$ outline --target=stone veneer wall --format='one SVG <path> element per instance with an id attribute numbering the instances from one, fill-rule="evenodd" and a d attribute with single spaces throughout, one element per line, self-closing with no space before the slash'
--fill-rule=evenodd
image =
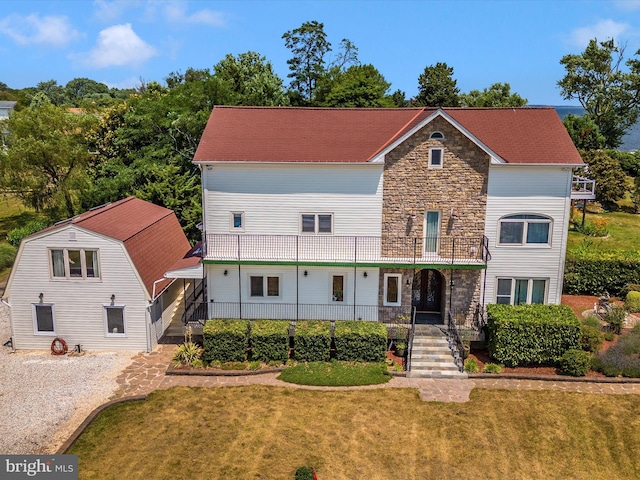
<path id="1" fill-rule="evenodd" d="M 382 253 L 389 256 L 402 256 L 392 237 L 422 237 L 424 233 L 424 213 L 429 210 L 441 210 L 441 237 L 459 237 L 479 239 L 484 235 L 488 174 L 490 157 L 443 118 L 437 118 L 388 154 L 385 159 L 383 195 Z M 480 302 L 483 274 L 482 270 L 453 270 L 453 295 L 449 284 L 452 270 L 439 270 L 444 277 L 445 293 L 443 297 L 443 313 L 446 321 L 450 303 L 452 309 L 465 315 L 467 320 L 472 320 L 475 305 Z M 380 305 L 382 305 L 384 273 L 403 273 L 403 284 L 402 305 L 411 305 L 411 286 L 406 286 L 406 278 L 413 279 L 413 270 L 391 269 L 380 269 Z M 443 168 L 428 168 L 429 147 L 444 147 Z M 429 138 L 434 131 L 442 132 L 444 139 L 438 140 Z M 454 219 L 450 214 L 453 208 L 457 212 Z M 415 219 L 410 215 L 414 208 L 416 213 Z"/>

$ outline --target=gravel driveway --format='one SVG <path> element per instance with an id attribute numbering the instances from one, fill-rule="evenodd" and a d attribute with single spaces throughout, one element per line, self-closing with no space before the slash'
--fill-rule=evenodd
<path id="1" fill-rule="evenodd" d="M 94 408 L 106 402 L 118 389 L 115 379 L 130 362 L 135 352 L 90 352 L 80 356 L 52 356 L 49 351 L 19 351 L 13 354 L 10 348 L 1 346 L 10 337 L 9 312 L 6 305 L 0 303 L 0 454 L 13 454 L 54 453 Z"/>

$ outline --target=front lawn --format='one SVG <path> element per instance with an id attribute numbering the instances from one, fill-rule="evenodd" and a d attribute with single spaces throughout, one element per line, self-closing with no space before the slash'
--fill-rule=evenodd
<path id="1" fill-rule="evenodd" d="M 588 209 L 586 217 L 587 222 L 605 221 L 608 223 L 607 228 L 609 233 L 607 237 L 590 237 L 576 231 L 570 229 L 568 237 L 567 249 L 570 250 L 583 245 L 585 241 L 589 243 L 591 247 L 603 251 L 621 250 L 626 251 L 631 251 L 640 250 L 640 215 L 621 212 L 597 213 L 591 213 Z M 581 222 L 581 213 L 575 217 L 575 221 Z"/>
<path id="2" fill-rule="evenodd" d="M 348 362 L 332 361 L 330 362 L 306 362 L 291 366 L 282 371 L 278 378 L 286 382 L 305 385 L 326 386 L 350 386 L 379 384 L 388 382 L 391 378 L 386 363 L 370 363 Z"/>
<path id="3" fill-rule="evenodd" d="M 540 391 L 473 390 L 469 403 L 422 402 L 414 389 L 386 389 L 326 392 L 259 386 L 219 388 L 175 388 L 150 394 L 147 401 L 119 405 L 104 411 L 67 452 L 79 455 L 80 479 L 280 479 L 293 479 L 297 466 L 314 466 L 320 480 L 387 479 L 449 479 L 470 478 L 503 479 L 589 479 L 640 478 L 640 395 L 598 395 Z"/>

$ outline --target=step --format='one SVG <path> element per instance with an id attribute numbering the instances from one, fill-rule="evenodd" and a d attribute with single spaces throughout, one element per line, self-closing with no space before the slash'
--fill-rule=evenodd
<path id="1" fill-rule="evenodd" d="M 414 361 L 412 358 L 411 365 L 411 370 L 448 370 L 458 371 L 458 367 L 451 361 L 451 363 L 423 360 Z"/>
<path id="2" fill-rule="evenodd" d="M 425 360 L 429 360 L 441 362 L 450 362 L 454 359 L 450 353 L 417 353 L 414 351 L 411 356 L 412 361 Z"/>
<path id="3" fill-rule="evenodd" d="M 407 372 L 407 378 L 424 378 L 457 379 L 465 379 L 469 377 L 466 373 L 457 371 L 440 371 L 436 370 L 428 371 L 413 371 Z"/>

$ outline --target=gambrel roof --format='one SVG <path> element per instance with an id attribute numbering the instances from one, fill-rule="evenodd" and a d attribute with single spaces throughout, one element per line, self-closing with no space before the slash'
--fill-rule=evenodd
<path id="1" fill-rule="evenodd" d="M 75 217 L 63 221 L 25 238 L 23 242 L 73 225 L 84 229 L 122 242 L 150 297 L 152 296 L 154 282 L 163 278 L 166 271 L 182 258 L 191 247 L 181 227 L 175 214 L 172 210 L 132 197 L 92 209 Z M 157 283 L 155 290 L 156 294 L 172 281 L 167 279 Z"/>
<path id="2" fill-rule="evenodd" d="M 436 117 L 443 117 L 491 155 L 497 163 L 518 164 L 548 164 L 581 165 L 582 160 L 554 108 L 549 107 L 497 108 L 407 108 L 397 109 L 254 107 L 232 107 L 220 106 L 213 109 L 194 158 L 194 163 L 221 162 L 301 162 L 334 163 L 368 163 L 405 139 L 407 135 L 426 125 Z"/>

